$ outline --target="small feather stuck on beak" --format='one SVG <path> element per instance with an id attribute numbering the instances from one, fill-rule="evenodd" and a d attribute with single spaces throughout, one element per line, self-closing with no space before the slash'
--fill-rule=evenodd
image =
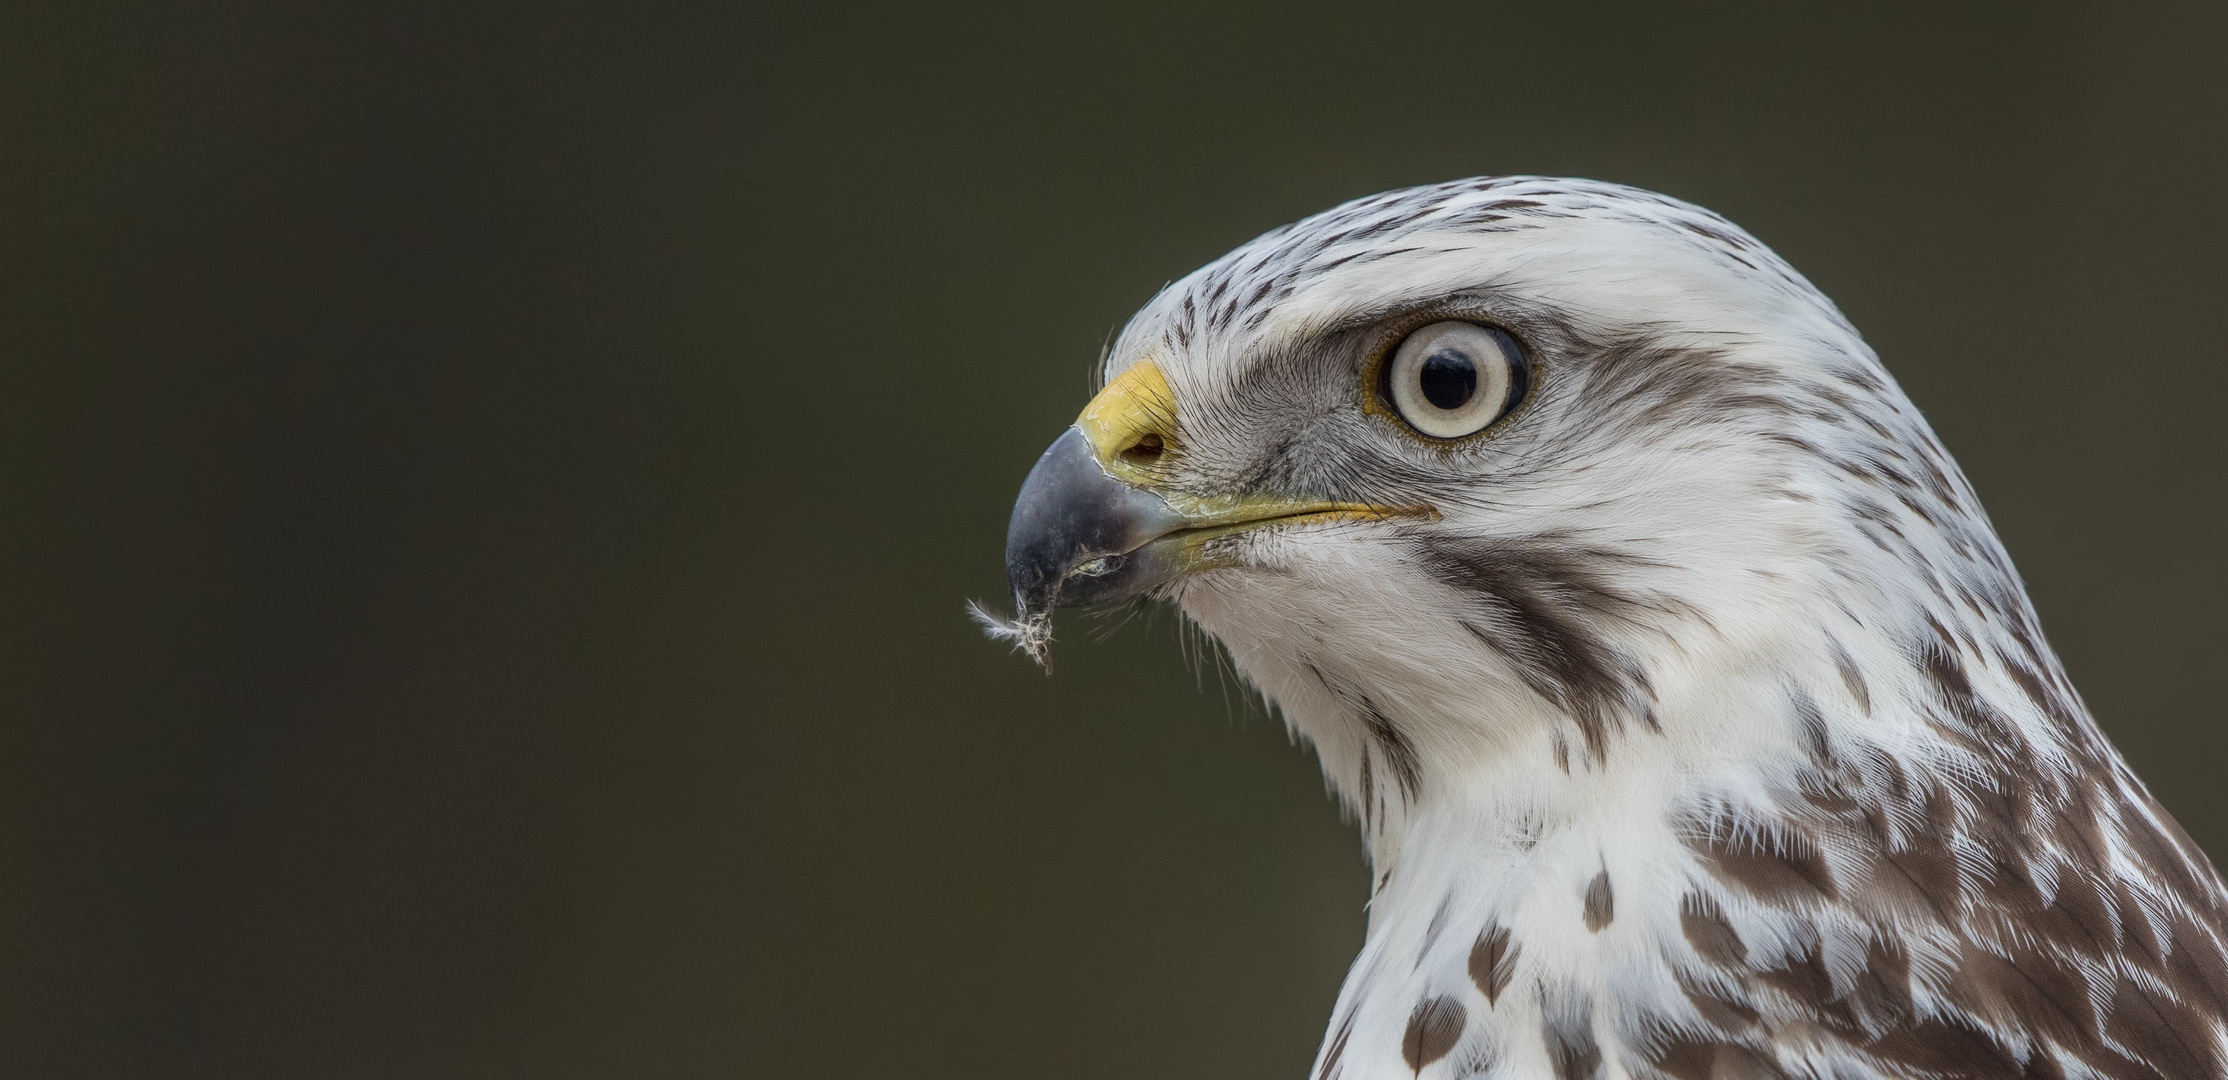
<path id="1" fill-rule="evenodd" d="M 1019 611 L 1011 618 L 1003 618 L 991 612 L 976 601 L 968 601 L 967 610 L 991 640 L 1010 643 L 1016 650 L 1024 653 L 1041 667 L 1048 676 L 1053 672 L 1049 649 L 1052 639 L 1052 614 L 1049 610 Z"/>

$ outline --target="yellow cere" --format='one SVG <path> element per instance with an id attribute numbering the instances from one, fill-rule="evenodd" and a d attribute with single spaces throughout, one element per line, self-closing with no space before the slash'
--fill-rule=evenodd
<path id="1" fill-rule="evenodd" d="M 1150 460 L 1175 450 L 1176 403 L 1173 391 L 1161 370 L 1150 359 L 1133 364 L 1098 394 L 1085 408 L 1075 424 L 1091 443 L 1096 457 L 1115 476 L 1137 471 L 1136 453 L 1124 454 L 1149 444 L 1155 452 L 1146 456 Z"/>

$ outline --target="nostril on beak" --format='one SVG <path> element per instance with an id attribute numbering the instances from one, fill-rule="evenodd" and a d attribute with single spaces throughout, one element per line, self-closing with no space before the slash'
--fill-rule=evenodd
<path id="1" fill-rule="evenodd" d="M 1131 464 L 1142 465 L 1152 465 L 1158 462 L 1166 452 L 1165 440 L 1160 434 L 1152 432 L 1139 434 L 1130 445 L 1119 452 L 1120 457 Z"/>
<path id="2" fill-rule="evenodd" d="M 1175 397 L 1164 376 L 1153 362 L 1146 360 L 1134 364 L 1113 380 L 1085 408 L 1074 425 L 1085 436 L 1102 466 L 1117 475 L 1127 474 L 1130 483 L 1149 485 L 1166 479 L 1165 473 L 1183 450 L 1178 437 Z"/>

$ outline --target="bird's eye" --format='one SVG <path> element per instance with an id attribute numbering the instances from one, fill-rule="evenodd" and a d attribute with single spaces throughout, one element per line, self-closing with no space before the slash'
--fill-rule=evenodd
<path id="1" fill-rule="evenodd" d="M 1421 327 L 1399 343 L 1385 369 L 1381 391 L 1404 421 L 1420 433 L 1439 439 L 1459 438 L 1482 430 L 1520 403 L 1527 379 L 1522 350 L 1508 334 L 1496 328 L 1460 321 L 1444 321 Z"/>

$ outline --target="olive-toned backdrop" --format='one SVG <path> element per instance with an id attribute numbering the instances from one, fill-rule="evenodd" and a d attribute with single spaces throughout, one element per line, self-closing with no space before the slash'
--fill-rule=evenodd
<path id="1" fill-rule="evenodd" d="M 2104 725 L 2203 843 L 2228 851 L 2223 765 L 2223 296 L 2228 294 L 2228 37 L 2220 5 L 1492 5 L 1218 6 L 496 5 L 5 5 L 0 23 L 0 1074 L 47 1077 L 1300 1077 L 1363 925 L 1361 855 L 1303 751 L 1211 665 L 1189 669 L 1168 615 L 1097 644 L 1071 624 L 1052 680 L 978 637 L 960 603 L 999 595 L 1004 514 L 1027 465 L 1082 403 L 1101 343 L 1158 286 L 1261 230 L 1375 189 L 1482 173 L 1567 173 L 1640 183 L 1720 209 L 1778 248 L 1848 310 L 1969 470 L 2027 578 L 2051 636 Z"/>

